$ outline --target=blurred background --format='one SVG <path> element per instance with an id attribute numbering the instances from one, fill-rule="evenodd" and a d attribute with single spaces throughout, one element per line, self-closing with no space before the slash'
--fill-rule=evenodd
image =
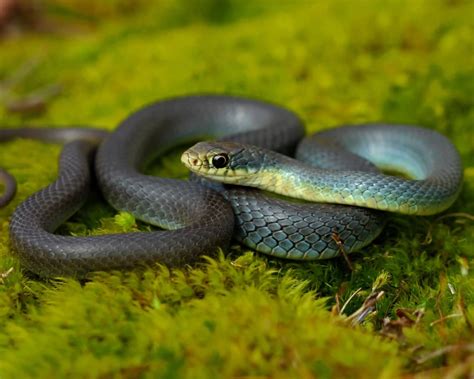
<path id="1" fill-rule="evenodd" d="M 171 96 L 195 93 L 222 93 L 247 96 L 279 103 L 297 112 L 305 121 L 309 132 L 341 124 L 377 121 L 418 124 L 436 129 L 451 138 L 461 152 L 467 168 L 474 165 L 473 107 L 474 81 L 474 2 L 467 0 L 361 0 L 357 1 L 265 0 L 162 0 L 158 1 L 130 0 L 0 0 L 0 116 L 5 124 L 39 123 L 97 125 L 112 129 L 131 112 L 144 104 Z"/>
<path id="2" fill-rule="evenodd" d="M 161 97 L 192 92 L 226 92 L 264 98 L 283 103 L 301 113 L 312 130 L 342 122 L 354 122 L 384 118 L 395 121 L 433 123 L 446 132 L 461 127 L 452 124 L 451 112 L 461 113 L 472 122 L 472 111 L 468 111 L 473 87 L 473 2 L 466 0 L 402 0 L 318 1 L 165 0 L 155 1 L 133 0 L 0 0 L 0 101 L 5 115 L 14 123 L 20 118 L 41 116 L 49 120 L 71 122 L 71 104 L 82 113 L 73 115 L 76 121 L 102 123 L 111 127 L 134 107 Z"/>
<path id="3" fill-rule="evenodd" d="M 244 17 L 257 15 L 261 12 L 275 7 L 274 2 L 258 0 L 254 2 L 248 2 L 233 0 L 201 0 L 197 1 L 175 0 L 164 0 L 152 2 L 141 0 L 108 0 L 100 2 L 88 0 L 1 0 L 0 5 L 0 18 L 3 33 L 8 33 L 12 34 L 27 30 L 42 31 L 59 31 L 73 27 L 93 27 L 112 19 L 129 17 L 137 14 L 152 13 L 160 27 L 164 28 L 182 25 L 197 21 L 216 23 L 225 23 Z M 293 1 L 286 1 L 289 6 Z"/>
<path id="4" fill-rule="evenodd" d="M 448 136 L 460 150 L 469 176 L 474 165 L 474 31 L 474 2 L 467 0 L 361 0 L 357 1 L 265 0 L 162 0 L 153 2 L 141 0 L 0 0 L 0 117 L 5 125 L 35 124 L 66 125 L 72 124 L 99 126 L 113 129 L 126 116 L 144 104 L 171 96 L 200 93 L 220 93 L 247 96 L 279 103 L 297 112 L 305 122 L 309 132 L 343 124 L 377 121 L 416 124 L 435 129 Z"/>

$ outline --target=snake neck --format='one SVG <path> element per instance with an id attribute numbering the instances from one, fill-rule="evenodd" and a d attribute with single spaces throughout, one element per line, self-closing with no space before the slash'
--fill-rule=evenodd
<path id="1" fill-rule="evenodd" d="M 266 162 L 259 174 L 253 177 L 249 185 L 282 195 L 313 202 L 330 202 L 334 203 L 334 188 L 328 186 L 326 179 L 332 171 L 313 167 L 304 163 L 285 157 L 271 154 L 266 157 Z M 346 204 L 343 199 L 339 199 L 341 204 Z"/>
<path id="2" fill-rule="evenodd" d="M 332 203 L 357 206 L 405 214 L 428 215 L 440 212 L 449 207 L 456 200 L 457 193 L 447 188 L 435 178 L 428 176 L 422 180 L 411 180 L 380 173 L 357 171 L 321 169 L 276 153 L 271 153 L 267 158 L 260 173 L 252 179 L 251 186 L 287 196 L 314 202 Z M 428 191 L 433 196 L 427 196 Z"/>

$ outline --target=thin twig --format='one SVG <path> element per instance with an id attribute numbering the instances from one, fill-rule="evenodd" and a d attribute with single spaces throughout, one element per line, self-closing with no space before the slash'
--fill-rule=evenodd
<path id="1" fill-rule="evenodd" d="M 464 296 L 461 295 L 459 301 L 459 308 L 461 309 L 462 315 L 468 328 L 471 332 L 474 330 L 474 328 L 467 314 L 467 310 L 466 308 Z"/>
<path id="2" fill-rule="evenodd" d="M 352 325 L 354 326 L 363 322 L 366 318 L 368 316 L 374 312 L 376 303 L 383 297 L 385 291 L 377 291 L 371 293 L 365 300 L 362 306 L 356 311 L 347 318 L 352 321 Z"/>
<path id="3" fill-rule="evenodd" d="M 10 267 L 8 270 L 2 273 L 0 273 L 0 283 L 3 284 L 5 279 L 7 279 L 9 275 L 13 272 L 14 268 L 15 267 Z"/>
<path id="4" fill-rule="evenodd" d="M 338 247 L 339 251 L 344 258 L 348 266 L 351 271 L 354 271 L 354 268 L 351 261 L 350 260 L 343 244 L 343 242 L 337 232 L 333 232 L 331 236 L 333 240 L 334 240 Z"/>
<path id="5" fill-rule="evenodd" d="M 463 314 L 459 314 L 455 313 L 457 314 L 452 314 L 445 316 L 430 323 L 430 326 L 433 326 L 441 322 L 443 322 L 448 319 L 460 317 L 463 317 Z"/>
<path id="6" fill-rule="evenodd" d="M 359 288 L 349 297 L 343 305 L 339 313 L 342 315 L 346 307 L 350 302 L 362 289 L 363 288 Z"/>
<path id="7" fill-rule="evenodd" d="M 422 364 L 430 360 L 454 351 L 458 350 L 470 352 L 470 353 L 474 353 L 474 343 L 470 343 L 472 344 L 450 345 L 446 346 L 439 349 L 431 352 L 420 357 L 414 360 L 417 362 L 415 363 Z"/>

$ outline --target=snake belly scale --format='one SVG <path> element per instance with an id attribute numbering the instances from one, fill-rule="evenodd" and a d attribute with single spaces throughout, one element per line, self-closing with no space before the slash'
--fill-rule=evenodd
<path id="1" fill-rule="evenodd" d="M 306 260 L 328 258 L 339 255 L 341 248 L 350 253 L 370 243 L 382 230 L 385 218 L 383 210 L 415 214 L 429 214 L 445 210 L 457 198 L 462 178 L 459 155 L 451 143 L 436 132 L 410 126 L 372 125 L 336 128 L 305 139 L 298 145 L 304 134 L 304 128 L 298 117 L 286 109 L 264 102 L 229 96 L 188 96 L 158 102 L 142 108 L 123 121 L 113 133 L 88 128 L 36 128 L 0 129 L 0 141 L 20 137 L 66 142 L 60 158 L 58 180 L 18 205 L 10 221 L 10 240 L 24 267 L 42 276 L 70 275 L 81 276 L 96 270 L 126 269 L 158 262 L 171 266 L 191 263 L 221 247 L 225 248 L 233 236 L 242 243 L 261 252 L 279 257 Z M 296 195 L 300 186 L 314 185 L 317 190 L 304 190 L 324 195 L 319 201 L 352 204 L 380 210 L 344 205 L 305 203 L 278 198 L 251 188 L 213 183 L 198 177 L 185 181 L 147 176 L 142 173 L 143 167 L 156 156 L 179 143 L 210 137 L 241 146 L 241 156 L 253 156 L 241 170 L 251 170 L 260 153 L 264 155 L 265 168 L 251 185 L 286 194 L 284 187 Z M 114 208 L 132 213 L 136 218 L 168 230 L 83 237 L 54 235 L 55 229 L 77 211 L 86 199 L 92 177 L 90 166 L 94 166 L 101 193 Z M 367 159 L 385 168 L 396 168 L 412 175 L 416 180 L 404 180 L 381 174 Z M 0 204 L 13 196 L 15 183 L 6 171 L 0 171 L 0 179 L 6 186 Z M 293 175 L 295 171 L 309 172 L 313 165 L 320 178 L 302 182 Z M 298 158 L 306 163 L 290 160 L 278 167 L 273 155 L 279 159 L 294 152 Z M 351 194 L 351 183 L 370 183 Z M 189 150 L 183 163 L 197 163 Z M 274 171 L 277 179 L 269 179 L 269 171 Z"/>

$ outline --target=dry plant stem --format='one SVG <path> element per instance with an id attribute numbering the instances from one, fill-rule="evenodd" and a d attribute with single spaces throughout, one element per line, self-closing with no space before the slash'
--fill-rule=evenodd
<path id="1" fill-rule="evenodd" d="M 350 302 L 362 289 L 361 287 L 354 292 L 352 294 L 348 299 L 343 305 L 339 313 L 342 315 L 346 307 Z"/>
<path id="2" fill-rule="evenodd" d="M 354 268 L 351 261 L 350 260 L 346 251 L 345 250 L 343 243 L 338 234 L 339 233 L 333 233 L 332 235 L 332 239 L 335 241 L 338 246 L 340 252 L 347 264 L 350 270 L 350 271 L 354 271 Z"/>
<path id="3" fill-rule="evenodd" d="M 354 326 L 363 322 L 368 316 L 376 311 L 376 303 L 384 296 L 384 291 L 377 291 L 370 294 L 365 300 L 362 306 L 356 311 L 347 318 L 350 320 L 352 325 Z"/>
<path id="4" fill-rule="evenodd" d="M 457 350 L 469 353 L 474 353 L 474 343 L 470 343 L 472 344 L 467 344 L 449 345 L 441 348 L 437 350 L 431 352 L 418 358 L 415 360 L 417 364 L 422 364 L 430 360 L 441 356 L 446 354 Z"/>
<path id="5" fill-rule="evenodd" d="M 8 270 L 2 273 L 0 273 L 0 283 L 3 284 L 5 279 L 7 279 L 9 275 L 13 272 L 14 268 L 12 267 L 11 266 Z"/>
<path id="6" fill-rule="evenodd" d="M 459 314 L 455 313 L 457 314 L 451 314 L 443 317 L 430 323 L 430 326 L 433 326 L 441 322 L 443 322 L 448 319 L 454 318 L 463 317 L 463 313 Z"/>

